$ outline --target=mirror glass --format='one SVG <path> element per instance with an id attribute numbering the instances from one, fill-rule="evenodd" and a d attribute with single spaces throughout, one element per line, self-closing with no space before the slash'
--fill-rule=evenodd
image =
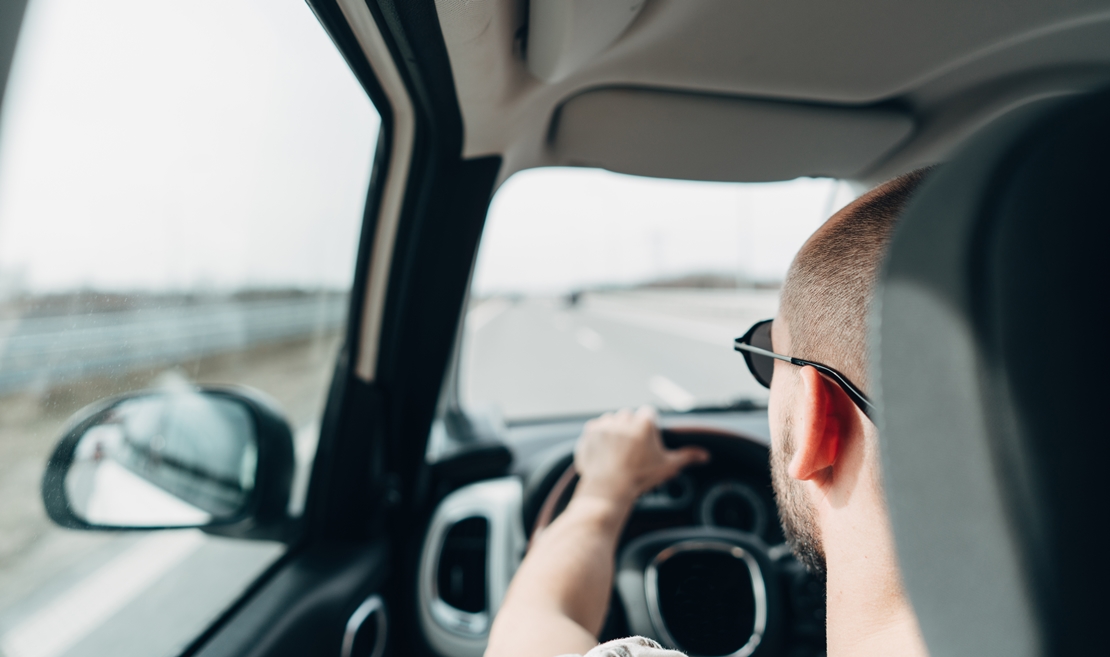
<path id="1" fill-rule="evenodd" d="M 251 413 L 242 403 L 217 395 L 191 391 L 154 393 L 124 400 L 97 415 L 76 442 L 73 460 L 65 476 L 65 492 L 70 510 L 80 519 L 92 525 L 123 527 L 173 527 L 200 526 L 233 519 L 243 511 L 254 488 L 257 463 L 257 436 Z"/>

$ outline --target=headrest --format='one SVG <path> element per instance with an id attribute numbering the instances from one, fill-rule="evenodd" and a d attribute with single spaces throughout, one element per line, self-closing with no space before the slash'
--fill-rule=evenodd
<path id="1" fill-rule="evenodd" d="M 1101 629 L 1110 589 L 1110 569 L 1102 561 L 1110 501 L 1104 479 L 1110 465 L 1110 431 L 1101 411 L 1110 400 L 1110 376 L 1103 365 L 1110 295 L 1110 93 L 1102 92 L 1078 99 L 1046 101 L 991 126 L 933 174 L 911 202 L 895 233 L 878 289 L 871 334 L 885 487 L 904 581 L 932 656 L 1096 655 L 1106 649 Z"/>

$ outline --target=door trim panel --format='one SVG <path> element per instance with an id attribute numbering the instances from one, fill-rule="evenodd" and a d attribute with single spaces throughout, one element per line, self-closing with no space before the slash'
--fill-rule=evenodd
<path id="1" fill-rule="evenodd" d="M 311 547 L 286 561 L 277 572 L 246 600 L 233 616 L 233 622 L 223 624 L 209 637 L 202 637 L 181 657 L 275 657 L 281 655 L 340 655 L 347 619 L 367 597 L 381 588 L 388 573 L 388 548 L 385 540 L 367 544 L 324 544 Z"/>

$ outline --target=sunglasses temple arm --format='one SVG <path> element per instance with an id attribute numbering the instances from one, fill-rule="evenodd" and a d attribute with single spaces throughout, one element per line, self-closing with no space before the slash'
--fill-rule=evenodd
<path id="1" fill-rule="evenodd" d="M 877 409 L 874 404 L 843 375 L 831 367 L 797 358 L 791 358 L 790 361 L 796 365 L 813 367 L 837 383 L 846 393 L 853 402 L 870 420 L 875 421 Z"/>
<path id="2" fill-rule="evenodd" d="M 790 357 L 763 349 L 746 343 L 734 342 L 734 350 L 739 351 L 745 351 L 756 354 L 788 362 L 792 362 L 795 360 Z"/>
<path id="3" fill-rule="evenodd" d="M 817 363 L 787 356 L 763 349 L 738 340 L 734 342 L 734 351 L 744 351 L 784 361 L 801 366 L 811 366 L 830 378 L 842 388 L 857 407 L 871 420 L 875 421 L 876 408 L 873 403 L 842 374 L 830 367 Z"/>

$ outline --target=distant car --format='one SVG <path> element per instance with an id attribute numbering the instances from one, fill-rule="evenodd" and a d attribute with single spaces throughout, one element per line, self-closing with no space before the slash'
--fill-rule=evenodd
<path id="1" fill-rule="evenodd" d="M 198 507 L 217 485 L 236 503 L 204 525 L 143 508 L 143 522 L 97 522 L 67 503 L 66 475 L 85 431 L 100 425 L 107 407 L 93 406 L 67 427 L 42 483 L 51 517 L 71 528 L 201 528 L 237 547 L 260 539 L 277 556 L 227 605 L 202 615 L 204 627 L 172 650 L 202 657 L 301 655 L 478 657 L 530 534 L 554 519 L 573 486 L 568 466 L 585 414 L 505 422 L 472 413 L 456 396 L 460 325 L 483 225 L 494 193 L 513 173 L 545 166 L 593 167 L 653 178 L 721 182 L 768 182 L 822 175 L 863 187 L 924 165 L 943 162 L 979 132 L 1021 115 L 1046 98 L 1079 97 L 1110 80 L 1110 26 L 1104 2 L 1031 0 L 913 3 L 667 2 L 610 2 L 587 8 L 585 0 L 471 2 L 307 0 L 382 118 L 360 237 L 345 246 L 358 253 L 343 333 L 317 434 L 291 425 L 250 390 L 205 388 L 193 392 L 236 407 L 236 421 L 220 430 L 175 433 L 176 464 L 159 472 L 173 495 Z M 641 633 L 699 656 L 824 655 L 824 588 L 788 554 L 769 482 L 767 411 L 761 404 L 722 402 L 722 409 L 664 414 L 664 435 L 671 444 L 703 444 L 714 460 L 640 500 L 619 549 L 617 592 L 603 637 Z M 663 551 L 692 541 L 730 547 L 752 602 L 741 618 L 717 618 L 714 604 L 698 604 L 696 617 L 667 615 L 677 587 L 647 584 Z M 497 334 L 544 355 L 549 341 L 564 333 L 582 344 L 584 357 L 610 343 L 588 326 L 533 324 L 522 303 L 519 333 Z M 651 378 L 682 407 L 695 407 L 671 381 Z M 589 395 L 590 381 L 558 380 L 550 385 Z M 243 76 L 277 76 L 262 60 L 251 60 Z M 56 652 L 15 652 L 25 635 L 14 635 L 2 649 L 12 657 Z M 2 53 L 7 67 L 17 30 L 6 24 Z M 571 20 L 544 22 L 559 12 L 538 11 L 560 1 Z M 247 326 L 232 314 L 217 338 Z M 712 617 L 717 635 L 699 635 L 698 620 Z M 565 307 L 581 308 L 581 289 L 563 296 Z M 98 444 L 91 451 L 98 468 L 112 455 Z M 666 330 L 685 331 L 680 308 Z M 262 336 L 278 319 L 249 325 Z M 167 595 L 163 621 L 177 622 Z M 280 372 L 315 363 L 311 354 Z M 268 246 L 262 235 L 250 248 L 262 253 Z M 302 208 L 310 219 L 331 209 Z M 695 550 L 685 568 L 702 568 Z M 680 592 L 697 602 L 700 589 Z M 233 184 L 213 175 L 211 185 Z"/>

